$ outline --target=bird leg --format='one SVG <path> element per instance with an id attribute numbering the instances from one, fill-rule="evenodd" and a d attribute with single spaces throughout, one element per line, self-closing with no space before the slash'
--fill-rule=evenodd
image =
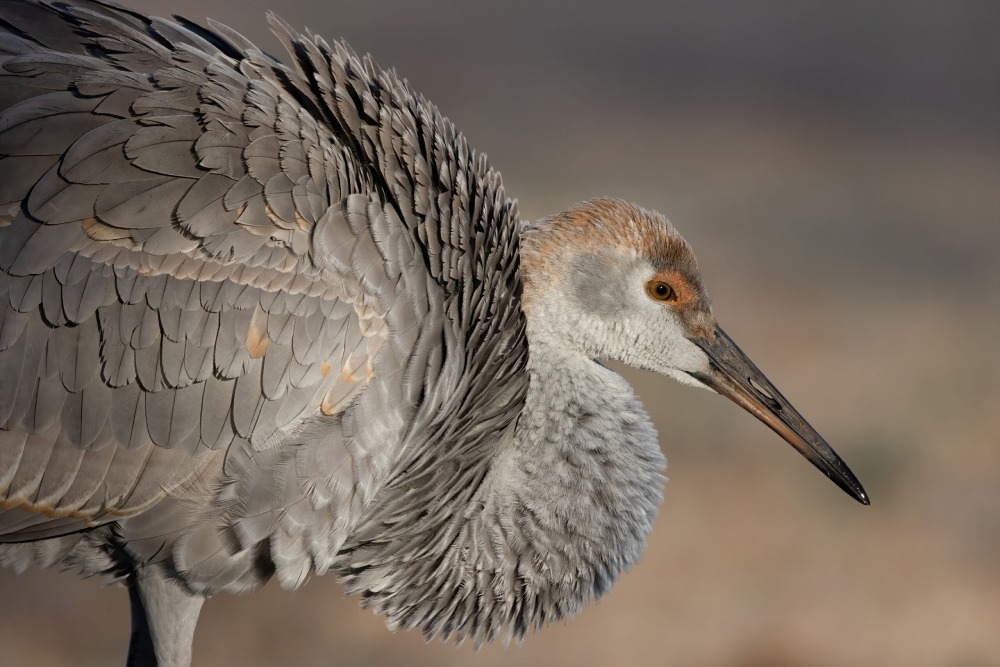
<path id="1" fill-rule="evenodd" d="M 187 667 L 191 662 L 193 636 L 204 597 L 191 595 L 179 582 L 168 577 L 158 566 L 148 566 L 139 569 L 130 577 L 128 582 L 132 620 L 132 631 L 127 662 L 128 667 Z"/>

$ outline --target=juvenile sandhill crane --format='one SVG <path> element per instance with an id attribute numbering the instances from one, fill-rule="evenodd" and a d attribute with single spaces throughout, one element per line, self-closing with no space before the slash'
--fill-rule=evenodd
<path id="1" fill-rule="evenodd" d="M 117 578 L 128 586 L 134 616 L 130 663 L 188 664 L 194 628 L 205 595 L 246 592 L 275 576 L 288 589 L 330 569 L 396 628 L 419 628 L 429 637 L 504 641 L 579 610 L 639 559 L 661 499 L 665 462 L 648 416 L 626 381 L 594 359 L 616 360 L 726 395 L 772 428 L 850 495 L 867 505 L 867 495 L 851 471 L 717 325 L 690 247 L 662 216 L 615 199 L 596 199 L 534 224 L 523 225 L 497 174 L 440 113 L 389 70 L 270 18 L 290 64 L 279 64 L 228 27 L 154 18 L 100 3 L 2 0 L 0 32 L 0 560 L 16 568 L 54 565 Z"/>

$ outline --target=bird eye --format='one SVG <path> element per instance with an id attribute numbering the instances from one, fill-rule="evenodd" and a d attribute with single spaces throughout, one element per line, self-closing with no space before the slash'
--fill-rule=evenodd
<path id="1" fill-rule="evenodd" d="M 655 300 L 668 302 L 676 300 L 676 294 L 672 287 L 665 282 L 658 280 L 652 280 L 646 286 L 648 295 Z"/>

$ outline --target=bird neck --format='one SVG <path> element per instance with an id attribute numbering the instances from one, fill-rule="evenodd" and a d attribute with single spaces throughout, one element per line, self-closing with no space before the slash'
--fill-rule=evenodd
<path id="1" fill-rule="evenodd" d="M 349 591 L 363 593 L 367 603 L 388 616 L 391 628 L 422 628 L 427 637 L 469 639 L 477 645 L 489 640 L 520 638 L 530 629 L 575 613 L 586 603 L 607 591 L 620 574 L 639 560 L 662 496 L 664 463 L 651 422 L 625 379 L 581 354 L 552 343 L 545 334 L 533 336 L 529 320 L 529 389 L 519 418 L 495 444 L 492 457 L 454 477 L 455 482 L 431 489 L 400 485 L 398 503 L 385 505 L 398 510 L 372 526 L 362 527 L 339 555 L 336 567 Z M 439 468 L 455 465 L 446 460 L 437 462 Z"/>
<path id="2" fill-rule="evenodd" d="M 639 560 L 662 497 L 664 460 L 652 424 L 628 383 L 619 375 L 583 355 L 533 334 L 529 323 L 529 386 L 526 402 L 509 446 L 500 451 L 488 477 L 481 522 L 488 535 L 502 537 L 471 546 L 481 551 L 479 569 L 492 568 L 495 590 L 498 578 L 507 590 L 508 608 L 515 636 L 530 627 L 575 613 L 584 603 L 605 593 L 621 573 Z"/>

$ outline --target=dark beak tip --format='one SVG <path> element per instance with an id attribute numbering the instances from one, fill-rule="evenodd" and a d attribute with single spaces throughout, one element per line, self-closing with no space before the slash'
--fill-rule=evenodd
<path id="1" fill-rule="evenodd" d="M 837 479 L 832 479 L 836 484 L 851 497 L 859 503 L 865 506 L 870 506 L 871 503 L 870 498 L 866 491 L 859 485 L 849 485 L 840 483 Z"/>
<path id="2" fill-rule="evenodd" d="M 814 466 L 820 468 L 830 480 L 844 492 L 861 504 L 867 506 L 871 505 L 869 495 L 857 478 L 847 465 L 831 448 L 827 451 L 834 457 L 832 461 L 824 457 L 810 458 L 807 452 L 802 452 Z M 830 447 L 824 442 L 825 447 Z"/>
<path id="3" fill-rule="evenodd" d="M 869 495 L 861 483 L 843 460 L 830 449 L 829 451 L 836 457 L 829 470 L 824 470 L 829 478 L 840 488 L 862 505 L 867 506 L 871 504 Z"/>

